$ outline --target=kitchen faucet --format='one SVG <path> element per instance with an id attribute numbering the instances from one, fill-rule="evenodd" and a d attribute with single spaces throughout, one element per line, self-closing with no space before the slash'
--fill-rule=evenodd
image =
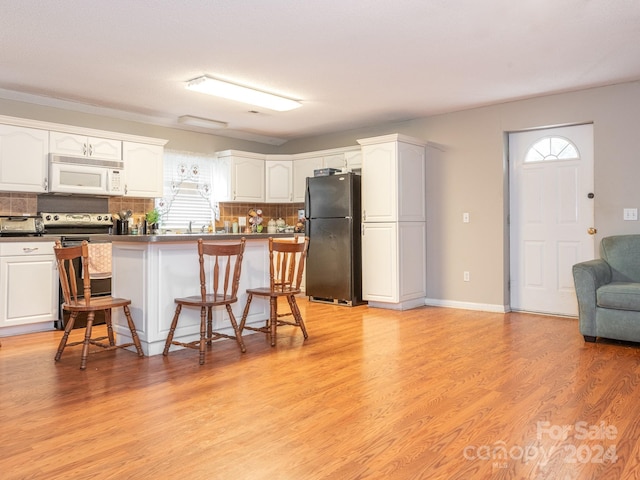
<path id="1" fill-rule="evenodd" d="M 187 232 L 187 233 L 191 234 L 192 232 L 192 221 L 189 221 Z"/>

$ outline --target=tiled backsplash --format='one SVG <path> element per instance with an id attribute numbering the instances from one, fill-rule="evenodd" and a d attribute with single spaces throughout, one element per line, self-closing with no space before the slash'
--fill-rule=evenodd
<path id="1" fill-rule="evenodd" d="M 0 215 L 35 215 L 37 212 L 37 195 L 28 193 L 0 193 Z"/>
<path id="2" fill-rule="evenodd" d="M 261 209 L 263 212 L 263 220 L 265 227 L 267 222 L 271 219 L 277 220 L 279 218 L 284 219 L 287 225 L 295 226 L 298 218 L 298 210 L 304 209 L 304 203 L 275 204 L 269 203 L 230 203 L 220 202 L 220 221 L 216 223 L 216 228 L 222 228 L 225 220 L 231 222 L 237 221 L 239 217 L 247 217 L 249 209 Z"/>
<path id="3" fill-rule="evenodd" d="M 240 217 L 246 217 L 249 209 L 262 209 L 265 226 L 270 219 L 276 220 L 280 218 L 284 219 L 287 225 L 295 225 L 298 218 L 298 211 L 304 208 L 304 203 L 277 204 L 267 203 L 230 203 L 220 202 L 220 221 L 216 223 L 216 228 L 222 228 L 225 220 L 232 223 Z M 27 193 L 0 193 L 0 215 L 34 215 L 38 213 L 38 195 Z M 127 197 L 108 197 L 108 213 L 114 213 L 124 210 L 131 210 L 134 216 L 143 215 L 154 208 L 154 199 Z M 68 202 L 77 200 L 78 204 L 77 212 L 82 212 L 83 197 L 64 197 Z"/>
<path id="4" fill-rule="evenodd" d="M 38 195 L 29 193 L 0 193 L 0 215 L 34 215 L 38 213 Z M 123 210 L 131 210 L 134 215 L 142 215 L 154 208 L 154 199 L 127 197 L 110 197 L 108 200 L 108 213 L 114 213 Z M 83 207 L 84 197 L 65 197 L 66 200 L 77 201 L 78 207 L 76 211 L 81 212 L 86 211 Z"/>

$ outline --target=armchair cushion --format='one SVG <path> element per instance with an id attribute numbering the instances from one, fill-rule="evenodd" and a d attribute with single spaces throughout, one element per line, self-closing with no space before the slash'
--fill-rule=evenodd
<path id="1" fill-rule="evenodd" d="M 597 289 L 596 294 L 597 301 L 596 302 L 598 307 L 616 309 L 621 310 L 640 311 L 640 283 L 624 282 L 612 282 Z"/>

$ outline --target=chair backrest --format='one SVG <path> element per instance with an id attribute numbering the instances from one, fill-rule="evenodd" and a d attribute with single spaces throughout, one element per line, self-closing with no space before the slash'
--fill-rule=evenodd
<path id="1" fill-rule="evenodd" d="M 610 265 L 612 273 L 612 281 L 635 282 L 640 282 L 640 235 L 631 235 L 617 235 L 606 237 L 601 240 L 600 249 L 601 258 Z"/>
<path id="2" fill-rule="evenodd" d="M 86 305 L 90 305 L 91 287 L 89 269 L 89 253 L 88 244 L 85 240 L 78 246 L 63 247 L 58 239 L 55 244 L 54 251 L 56 258 L 63 297 L 65 304 L 78 304 L 78 299 L 84 296 Z M 78 293 L 77 278 L 83 277 L 83 290 Z"/>
<path id="3" fill-rule="evenodd" d="M 277 239 L 269 238 L 270 278 L 270 287 L 272 291 L 299 290 L 301 285 L 309 239 L 306 236 L 303 242 L 298 242 L 297 235 L 293 240 L 289 239 Z"/>
<path id="4" fill-rule="evenodd" d="M 225 300 L 233 300 L 237 298 L 237 294 L 241 271 L 242 262 L 245 246 L 245 238 L 242 237 L 240 243 L 226 244 L 218 244 L 204 243 L 203 239 L 198 239 L 198 249 L 200 268 L 200 285 L 202 301 L 205 301 L 207 293 L 206 282 L 206 272 L 205 257 L 210 257 L 212 293 L 216 301 Z"/>

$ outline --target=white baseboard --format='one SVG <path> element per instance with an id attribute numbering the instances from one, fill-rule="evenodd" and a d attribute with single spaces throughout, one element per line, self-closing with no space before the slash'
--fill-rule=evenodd
<path id="1" fill-rule="evenodd" d="M 509 307 L 504 305 L 484 304 L 465 302 L 425 298 L 425 305 L 432 306 L 451 308 L 471 310 L 484 311 L 498 313 L 506 313 L 511 311 Z"/>

